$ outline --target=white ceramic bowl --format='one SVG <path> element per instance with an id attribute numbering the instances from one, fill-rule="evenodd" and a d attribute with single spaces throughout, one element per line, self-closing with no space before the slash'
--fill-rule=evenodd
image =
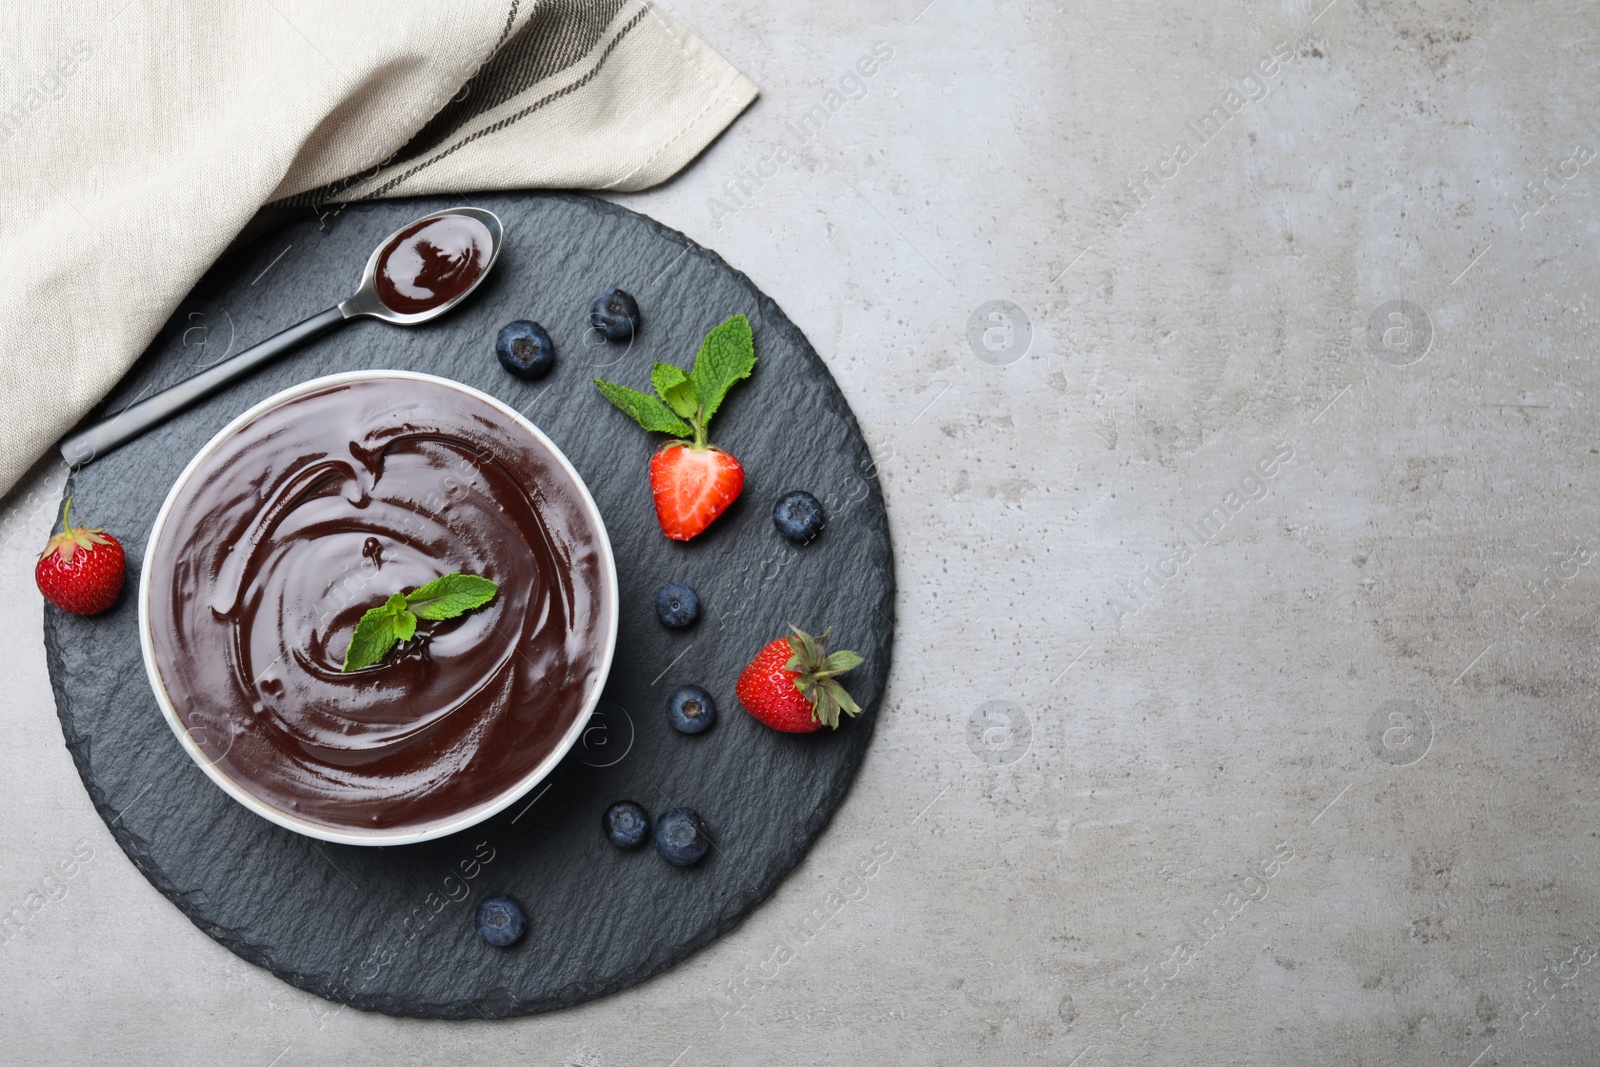
<path id="1" fill-rule="evenodd" d="M 204 445 L 175 481 L 154 521 L 146 553 L 150 557 L 163 535 L 171 507 L 195 470 L 223 441 L 270 410 L 290 400 L 333 386 L 374 379 L 403 379 L 448 386 L 492 406 L 549 453 L 578 489 L 584 512 L 594 528 L 603 564 L 601 597 L 608 619 L 600 668 L 579 713 L 554 750 L 510 789 L 456 816 L 418 828 L 364 830 L 334 827 L 307 820 L 269 805 L 225 774 L 200 748 L 169 697 L 154 655 L 150 616 L 151 568 L 143 569 L 139 592 L 140 637 L 146 670 L 157 701 L 167 721 L 187 753 L 223 791 L 256 814 L 280 826 L 316 839 L 343 844 L 385 846 L 415 843 L 446 836 L 486 820 L 516 802 L 546 777 L 579 739 L 598 701 L 613 662 L 618 627 L 618 591 L 614 555 L 602 518 L 582 478 L 555 444 L 518 412 L 493 397 L 461 383 L 433 375 L 399 371 L 356 371 L 321 377 L 279 392 L 241 414 Z"/>

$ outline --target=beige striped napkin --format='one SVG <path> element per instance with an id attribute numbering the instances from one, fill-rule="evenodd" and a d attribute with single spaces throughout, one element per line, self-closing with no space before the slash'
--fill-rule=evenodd
<path id="1" fill-rule="evenodd" d="M 668 178 L 691 160 L 754 99 L 758 89 L 666 11 L 644 0 L 274 0 L 248 4 L 169 4 L 151 0 L 114 0 L 97 4 L 0 4 L 0 31 L 10 62 L 0 65 L 0 466 L 1 495 L 118 381 L 204 271 L 266 204 L 334 212 L 341 200 L 543 186 L 637 191 Z"/>

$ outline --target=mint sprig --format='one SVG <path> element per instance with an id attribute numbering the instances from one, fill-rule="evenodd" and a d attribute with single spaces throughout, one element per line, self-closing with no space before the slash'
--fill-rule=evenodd
<path id="1" fill-rule="evenodd" d="M 497 583 L 481 577 L 455 572 L 433 580 L 409 593 L 394 593 L 383 604 L 366 611 L 357 623 L 345 656 L 342 672 L 351 672 L 379 663 L 397 643 L 414 638 L 419 619 L 433 621 L 451 619 L 489 603 L 497 593 Z"/>
<path id="2" fill-rule="evenodd" d="M 647 430 L 685 438 L 692 437 L 697 448 L 706 446 L 709 420 L 718 409 L 732 386 L 752 373 L 756 360 L 751 327 L 745 314 L 731 317 L 707 334 L 688 373 L 675 366 L 658 362 L 652 369 L 651 380 L 656 396 L 596 378 L 592 379 L 604 396 Z"/>

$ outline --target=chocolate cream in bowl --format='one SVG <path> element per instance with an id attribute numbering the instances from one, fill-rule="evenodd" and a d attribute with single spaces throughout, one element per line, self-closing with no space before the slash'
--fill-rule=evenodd
<path id="1" fill-rule="evenodd" d="M 150 636 L 157 672 L 179 720 L 217 770 L 272 808 L 311 822 L 353 830 L 424 829 L 486 805 L 522 780 L 559 747 L 599 684 L 609 656 L 608 551 L 576 483 L 552 453 L 499 408 L 444 382 L 395 377 L 353 380 L 288 400 L 234 432 L 195 468 L 176 495 L 146 561 Z M 389 596 L 455 571 L 484 576 L 500 586 L 491 604 L 453 620 L 420 623 L 418 635 L 373 667 L 343 674 L 343 654 L 359 617 Z"/>

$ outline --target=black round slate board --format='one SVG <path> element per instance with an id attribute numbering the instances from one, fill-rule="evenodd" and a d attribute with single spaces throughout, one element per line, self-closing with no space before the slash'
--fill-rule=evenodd
<path id="1" fill-rule="evenodd" d="M 129 554 L 128 588 L 112 611 L 89 620 L 46 609 L 45 646 L 65 739 L 96 808 L 137 868 L 211 938 L 302 989 L 359 1008 L 419 1017 L 495 1018 L 557 1009 L 625 988 L 667 968 L 736 925 L 798 862 L 842 800 L 869 744 L 888 669 L 893 625 L 893 573 L 886 515 L 869 450 L 841 393 L 803 334 L 742 274 L 677 232 L 604 201 L 573 195 L 507 194 L 474 198 L 506 223 L 507 247 L 484 289 L 442 321 L 410 329 L 359 319 L 73 475 L 74 514 L 117 533 Z M 268 823 L 225 796 L 182 751 L 150 693 L 138 643 L 135 588 L 149 530 L 163 498 L 189 458 L 238 412 L 285 387 L 327 373 L 367 367 L 431 372 L 481 388 L 527 414 L 565 452 L 589 485 L 614 541 L 621 595 L 617 658 L 600 707 L 579 745 L 529 797 L 479 827 L 423 845 L 368 849 L 317 842 Z M 225 258 L 208 274 L 106 405 L 112 411 L 347 296 L 372 248 L 409 219 L 462 200 L 431 198 L 349 206 L 330 218 L 296 221 Z M 740 456 L 749 476 L 741 499 L 705 534 L 686 545 L 666 540 L 655 521 L 646 474 L 655 442 L 588 384 L 595 374 L 645 389 L 654 360 L 688 366 L 708 329 L 740 311 L 750 317 L 760 364 L 717 413 L 712 438 Z M 833 647 L 858 649 L 867 663 L 846 678 L 865 712 L 836 731 L 791 737 L 763 727 L 738 707 L 731 687 L 745 661 L 789 623 L 834 630 Z M 625 854 L 603 839 L 600 813 L 615 799 L 634 798 L 654 814 L 676 803 L 695 807 L 707 821 L 715 847 L 695 868 L 672 867 L 649 849 Z M 524 383 L 503 372 L 491 350 L 499 326 L 518 317 L 543 322 L 557 344 L 559 366 L 543 383 Z M 769 514 L 776 499 L 790 488 L 808 488 L 829 506 L 831 524 L 812 545 L 796 549 L 776 535 Z M 586 326 L 591 297 L 614 284 L 637 295 L 645 323 L 632 345 L 607 345 Z M 509 951 L 485 946 L 472 930 L 476 901 L 497 891 L 514 893 L 529 911 L 529 934 Z M 717 725 L 699 737 L 675 734 L 664 719 L 667 693 L 686 681 L 709 687 L 720 705 Z M 703 616 L 693 629 L 669 632 L 653 616 L 655 589 L 678 579 L 700 590 Z"/>

